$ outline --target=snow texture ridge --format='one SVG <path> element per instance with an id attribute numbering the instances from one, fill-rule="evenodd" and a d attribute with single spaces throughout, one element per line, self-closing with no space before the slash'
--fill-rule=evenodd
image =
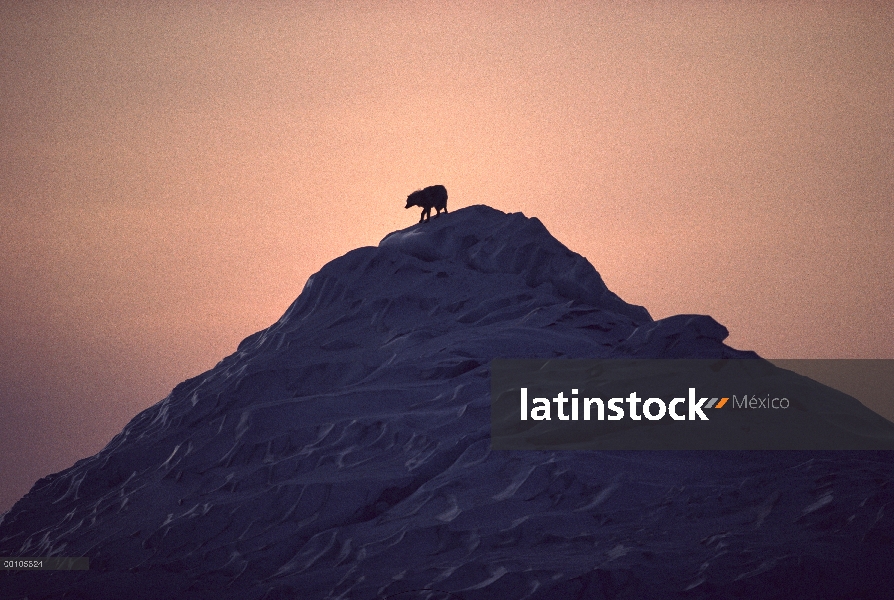
<path id="1" fill-rule="evenodd" d="M 554 239 L 538 220 L 474 205 L 388 235 L 377 247 L 360 248 L 332 261 L 313 276 L 279 321 L 246 339 L 213 369 L 178 385 L 167 398 L 136 416 L 102 451 L 38 482 L 0 521 L 0 556 L 89 556 L 89 572 L 0 573 L 0 598 L 198 598 L 258 600 L 280 598 L 444 598 L 418 589 L 445 590 L 464 600 L 580 598 L 828 598 L 849 596 L 869 598 L 893 582 L 889 548 L 894 539 L 894 470 L 888 453 L 660 452 L 499 452 L 491 450 L 488 362 L 495 358 L 693 357 L 744 358 L 757 356 L 722 344 L 728 330 L 708 316 L 682 315 L 654 321 L 644 308 L 626 303 L 608 290 L 592 265 Z"/>

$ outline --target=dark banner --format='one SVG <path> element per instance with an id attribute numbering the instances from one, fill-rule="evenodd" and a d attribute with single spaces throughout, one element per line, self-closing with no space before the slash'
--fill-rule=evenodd
<path id="1" fill-rule="evenodd" d="M 816 373 L 826 379 L 874 389 L 876 404 L 894 374 L 894 361 L 869 361 L 827 360 L 778 361 L 784 368 L 766 360 L 624 359 L 577 360 L 565 359 L 502 359 L 491 361 L 492 445 L 494 449 L 538 450 L 583 449 L 606 450 L 799 450 L 894 449 L 894 425 L 852 396 L 798 373 Z"/>

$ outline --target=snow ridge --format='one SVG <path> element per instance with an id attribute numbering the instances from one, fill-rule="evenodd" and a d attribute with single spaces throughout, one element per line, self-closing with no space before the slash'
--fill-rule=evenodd
<path id="1" fill-rule="evenodd" d="M 388 235 L 377 247 L 358 248 L 322 267 L 276 324 L 247 338 L 215 368 L 178 385 L 167 398 L 136 416 L 102 451 L 38 482 L 0 521 L 0 556 L 90 556 L 91 570 L 77 573 L 7 573 L 0 588 L 0 598 L 344 598 L 369 600 L 402 594 L 402 600 L 443 597 L 409 590 L 446 590 L 465 600 L 492 598 L 672 598 L 684 594 L 718 598 L 873 596 L 874 586 L 893 577 L 883 551 L 894 535 L 891 510 L 894 470 L 885 453 L 499 452 L 490 449 L 489 361 L 495 358 L 685 357 L 742 358 L 757 356 L 723 345 L 728 330 L 708 316 L 682 315 L 654 321 L 643 307 L 628 304 L 609 291 L 592 265 L 554 239 L 537 219 L 474 205 Z M 831 581 L 816 574 L 852 572 L 861 576 Z"/>

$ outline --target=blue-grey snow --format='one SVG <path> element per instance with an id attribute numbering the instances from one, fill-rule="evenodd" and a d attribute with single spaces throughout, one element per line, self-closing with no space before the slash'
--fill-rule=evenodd
<path id="1" fill-rule="evenodd" d="M 539 220 L 478 205 L 464 208 L 387 235 L 377 247 L 358 248 L 322 267 L 276 324 L 249 337 L 213 369 L 178 385 L 165 399 L 137 415 L 102 451 L 38 482 L 0 521 L 0 557 L 88 556 L 89 571 L 0 572 L 0 598 L 188 599 L 395 599 L 888 598 L 894 578 L 894 463 L 890 452 L 496 451 L 490 448 L 489 361 L 495 358 L 605 357 L 752 358 L 757 355 L 724 345 L 727 329 L 708 316 L 682 315 L 654 321 L 644 307 L 628 304 L 608 289 L 592 264 L 553 238 Z"/>

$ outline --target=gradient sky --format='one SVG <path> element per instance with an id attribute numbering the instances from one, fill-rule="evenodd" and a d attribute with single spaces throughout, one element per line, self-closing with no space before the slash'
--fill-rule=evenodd
<path id="1" fill-rule="evenodd" d="M 539 218 L 560 241 L 589 259 L 613 291 L 659 318 L 681 313 L 708 313 L 730 329 L 728 344 L 772 358 L 894 358 L 894 3 L 569 2 L 194 2 L 0 3 L 0 454 L 0 511 L 5 510 L 39 478 L 98 451 L 139 411 L 162 399 L 178 382 L 211 368 L 246 336 L 276 321 L 313 273 L 332 259 L 416 222 L 419 211 L 402 208 L 407 193 L 437 182 L 449 188 L 451 210 L 478 203 Z"/>

